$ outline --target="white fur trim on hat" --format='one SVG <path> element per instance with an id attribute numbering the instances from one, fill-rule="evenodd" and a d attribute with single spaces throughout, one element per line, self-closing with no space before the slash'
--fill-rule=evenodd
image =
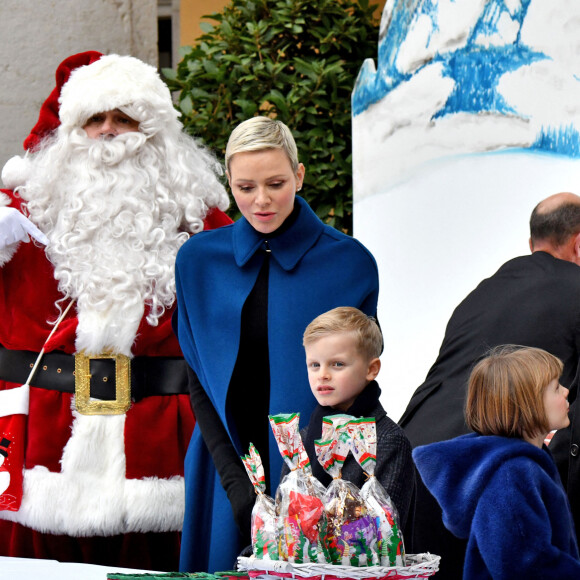
<path id="1" fill-rule="evenodd" d="M 18 187 L 24 185 L 30 175 L 31 167 L 31 163 L 27 156 L 14 156 L 7 161 L 2 170 L 2 181 L 5 187 L 5 188 L 13 190 Z"/>
<path id="2" fill-rule="evenodd" d="M 173 106 L 170 91 L 159 76 L 155 68 L 133 57 L 114 55 L 104 56 L 92 64 L 79 67 L 72 72 L 69 79 L 62 88 L 59 100 L 60 106 L 59 115 L 63 128 L 82 127 L 92 115 L 132 105 L 143 105 L 149 114 L 175 120 L 179 114 Z M 141 122 L 147 119 L 141 118 L 136 120 Z"/>

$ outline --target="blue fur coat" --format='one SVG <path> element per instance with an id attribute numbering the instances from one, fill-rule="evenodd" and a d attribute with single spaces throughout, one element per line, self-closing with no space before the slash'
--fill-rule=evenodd
<path id="1" fill-rule="evenodd" d="M 419 447 L 413 451 L 413 457 L 424 483 L 442 507 L 444 524 L 455 536 L 468 540 L 463 579 L 498 579 L 513 580 L 519 578 L 545 580 L 580 579 L 580 565 L 578 549 L 568 501 L 554 462 L 547 448 L 541 449 L 520 439 L 495 436 L 483 436 L 472 433 L 449 440 Z"/>

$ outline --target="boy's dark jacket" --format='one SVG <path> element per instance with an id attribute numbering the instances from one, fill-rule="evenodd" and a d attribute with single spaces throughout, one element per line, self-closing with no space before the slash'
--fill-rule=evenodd
<path id="1" fill-rule="evenodd" d="M 413 452 L 413 457 L 423 481 L 442 507 L 444 524 L 456 537 L 468 539 L 463 578 L 480 579 L 488 578 L 512 580 L 518 578 L 549 580 L 580 578 L 580 564 L 573 523 L 567 498 L 554 462 L 548 450 L 538 448 L 522 439 L 493 436 L 483 436 L 472 433 L 457 438 L 416 448 Z"/>
<path id="2" fill-rule="evenodd" d="M 351 407 L 346 411 L 339 411 L 326 406 L 317 405 L 310 418 L 308 426 L 301 430 L 302 438 L 311 463 L 314 476 L 326 486 L 330 483 L 331 479 L 317 460 L 313 442 L 321 437 L 322 418 L 336 414 L 344 413 L 358 417 L 375 417 L 377 432 L 377 460 L 375 475 L 393 501 L 399 513 L 401 526 L 405 534 L 409 529 L 405 524 L 411 524 L 414 502 L 415 480 L 415 472 L 411 452 L 411 446 L 403 430 L 389 418 L 379 401 L 381 391 L 376 381 L 372 381 L 357 398 Z M 353 483 L 360 489 L 367 479 L 362 469 L 351 454 L 349 454 L 342 469 L 342 478 Z M 282 477 L 288 473 L 289 468 L 285 465 L 282 471 Z"/>

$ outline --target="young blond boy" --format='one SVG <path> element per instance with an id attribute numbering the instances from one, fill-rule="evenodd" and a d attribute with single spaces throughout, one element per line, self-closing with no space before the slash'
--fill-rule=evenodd
<path id="1" fill-rule="evenodd" d="M 303 440 L 310 458 L 315 458 L 314 440 L 319 439 L 321 435 L 323 417 L 341 413 L 362 417 L 375 417 L 377 430 L 377 462 L 375 474 L 397 507 L 403 529 L 409 531 L 408 524 L 412 523 L 415 483 L 415 473 L 410 444 L 403 430 L 388 417 L 379 400 L 381 391 L 375 379 L 380 369 L 380 356 L 383 344 L 381 331 L 375 319 L 352 307 L 339 307 L 318 316 L 307 327 L 303 337 L 310 387 L 318 403 L 311 416 L 309 424 L 302 432 Z M 365 483 L 366 476 L 353 456 L 349 455 L 343 466 L 342 477 L 360 487 Z M 313 473 L 325 486 L 330 482 L 330 477 L 317 461 L 312 461 Z"/>

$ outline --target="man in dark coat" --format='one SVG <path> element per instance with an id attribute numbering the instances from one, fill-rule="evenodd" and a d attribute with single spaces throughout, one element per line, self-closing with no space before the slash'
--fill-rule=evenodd
<path id="1" fill-rule="evenodd" d="M 559 193 L 540 202 L 533 211 L 530 221 L 530 248 L 533 254 L 509 260 L 491 277 L 481 282 L 455 310 L 448 324 L 437 360 L 430 370 L 424 383 L 415 391 L 400 421 L 413 447 L 448 439 L 468 432 L 463 415 L 468 378 L 474 364 L 492 347 L 502 344 L 516 344 L 542 348 L 560 358 L 565 363 L 561 383 L 571 389 L 569 398 L 572 402 L 576 395 L 576 375 L 580 350 L 580 267 L 580 197 L 570 193 Z M 432 552 L 442 556 L 440 575 L 442 579 L 462 578 L 465 543 L 451 535 L 443 526 L 440 508 L 418 477 L 415 529 L 412 545 L 414 552 Z M 561 473 L 565 468 L 569 456 L 565 441 L 557 446 L 563 448 Z M 576 523 L 579 527 L 580 500 L 576 500 Z M 580 426 L 575 432 L 580 444 Z"/>

